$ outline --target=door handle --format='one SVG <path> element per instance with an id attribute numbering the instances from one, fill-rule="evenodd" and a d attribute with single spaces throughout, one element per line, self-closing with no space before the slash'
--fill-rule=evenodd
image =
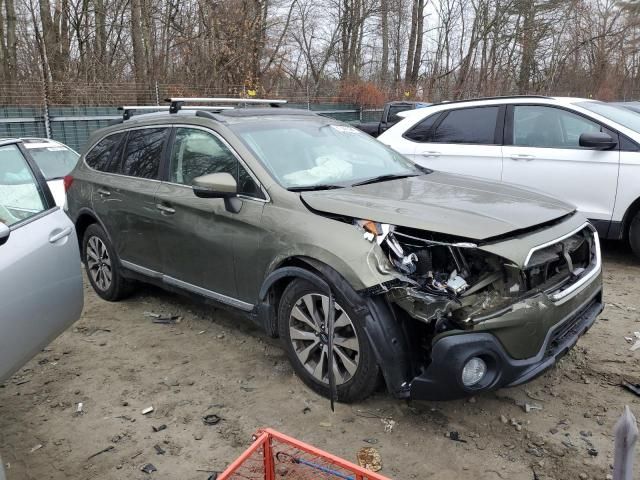
<path id="1" fill-rule="evenodd" d="M 175 209 L 171 207 L 166 206 L 162 204 L 156 204 L 156 208 L 162 212 L 168 214 L 173 214 L 175 213 Z"/>
<path id="2" fill-rule="evenodd" d="M 533 155 L 525 154 L 512 154 L 510 158 L 513 160 L 525 160 L 529 161 L 534 159 L 535 158 Z"/>
<path id="3" fill-rule="evenodd" d="M 111 194 L 112 193 L 108 190 L 101 188 L 97 190 L 98 194 L 100 194 L 102 196 L 110 196 Z"/>
<path id="4" fill-rule="evenodd" d="M 420 155 L 427 157 L 438 157 L 442 154 L 440 152 L 436 151 L 424 151 L 426 152 L 421 152 Z"/>
<path id="5" fill-rule="evenodd" d="M 72 227 L 67 227 L 62 230 L 56 233 L 51 233 L 49 237 L 49 242 L 51 243 L 55 243 L 60 240 L 67 237 L 71 234 L 73 230 Z"/>

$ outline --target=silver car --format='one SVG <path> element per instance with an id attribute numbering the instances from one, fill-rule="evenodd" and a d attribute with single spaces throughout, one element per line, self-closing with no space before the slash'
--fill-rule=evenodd
<path id="1" fill-rule="evenodd" d="M 71 324 L 79 318 L 83 305 L 83 296 L 79 249 L 73 225 L 63 210 L 56 204 L 42 173 L 22 142 L 18 140 L 2 140 L 0 144 L 0 383 L 5 380 Z"/>
<path id="2" fill-rule="evenodd" d="M 73 224 L 62 209 L 56 203 L 41 171 L 20 140 L 0 140 L 0 383 L 6 380 L 45 346 L 79 318 L 83 305 L 83 292 L 79 249 Z M 0 459 L 0 480 L 4 480 L 3 464 Z"/>

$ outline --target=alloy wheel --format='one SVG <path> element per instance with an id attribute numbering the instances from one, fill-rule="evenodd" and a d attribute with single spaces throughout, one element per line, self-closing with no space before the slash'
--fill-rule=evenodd
<path id="1" fill-rule="evenodd" d="M 328 384 L 328 338 L 327 331 L 329 299 L 326 295 L 313 293 L 303 295 L 294 305 L 291 312 L 289 322 L 289 335 L 295 352 L 299 360 L 304 367 L 315 379 Z M 337 386 L 346 382 L 356 374 L 360 357 L 360 347 L 355 327 L 346 312 L 336 302 L 335 307 L 335 313 L 333 347 L 333 368 Z"/>
<path id="2" fill-rule="evenodd" d="M 86 259 L 88 270 L 94 284 L 102 291 L 106 291 L 110 288 L 112 281 L 112 266 L 110 257 L 105 243 L 98 236 L 91 236 L 88 240 L 86 248 Z"/>

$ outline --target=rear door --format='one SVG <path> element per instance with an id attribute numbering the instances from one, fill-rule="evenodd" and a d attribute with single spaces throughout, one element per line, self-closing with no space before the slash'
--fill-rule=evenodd
<path id="1" fill-rule="evenodd" d="M 597 220 L 596 225 L 601 227 L 600 232 L 605 234 L 611 219 L 616 195 L 620 153 L 618 148 L 604 151 L 581 147 L 579 143 L 580 134 L 584 133 L 604 131 L 618 141 L 618 135 L 592 119 L 564 109 L 543 105 L 513 105 L 508 108 L 505 130 L 503 181 L 539 190 L 575 205 L 591 220 Z"/>
<path id="2" fill-rule="evenodd" d="M 170 131 L 169 127 L 154 127 L 131 129 L 116 147 L 114 140 L 110 162 L 104 174 L 95 176 L 92 197 L 94 210 L 104 224 L 121 261 L 126 268 L 146 273 L 161 272 L 162 263 L 156 237 L 158 221 L 161 217 L 161 212 L 156 205 L 155 196 L 160 184 L 159 178 L 161 165 Z M 88 164 L 92 152 L 87 153 Z"/>
<path id="3" fill-rule="evenodd" d="M 72 222 L 62 210 L 56 206 L 41 174 L 24 149 L 18 143 L 0 147 L 0 382 L 5 380 L 71 324 L 79 318 L 83 304 L 83 294 L 79 250 Z"/>
<path id="4" fill-rule="evenodd" d="M 260 229 L 261 218 L 265 197 L 255 178 L 243 164 L 222 137 L 207 128 L 186 127 L 176 127 L 168 165 L 167 181 L 163 182 L 156 194 L 157 205 L 161 212 L 157 237 L 162 248 L 163 270 L 166 282 L 247 310 L 251 308 L 250 302 L 256 301 L 248 296 L 248 285 L 236 283 L 236 263 L 245 264 L 247 257 L 255 253 L 263 233 Z M 229 211 L 225 206 L 225 199 L 196 198 L 192 188 L 193 181 L 196 177 L 211 173 L 228 173 L 234 176 L 238 184 L 238 211 Z"/>
<path id="5" fill-rule="evenodd" d="M 493 180 L 500 180 L 502 172 L 502 153 L 504 106 L 489 106 L 462 108 L 450 110 L 441 115 L 429 117 L 405 134 L 405 138 L 414 139 L 416 144 L 412 159 L 421 165 L 436 170 L 487 178 Z"/>

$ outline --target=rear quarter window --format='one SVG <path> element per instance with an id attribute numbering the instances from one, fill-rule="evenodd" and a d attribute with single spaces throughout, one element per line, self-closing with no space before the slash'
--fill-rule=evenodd
<path id="1" fill-rule="evenodd" d="M 97 171 L 108 172 L 112 173 L 116 171 L 117 166 L 124 142 L 126 132 L 120 132 L 108 136 L 99 141 L 85 156 L 85 161 L 88 166 Z"/>

